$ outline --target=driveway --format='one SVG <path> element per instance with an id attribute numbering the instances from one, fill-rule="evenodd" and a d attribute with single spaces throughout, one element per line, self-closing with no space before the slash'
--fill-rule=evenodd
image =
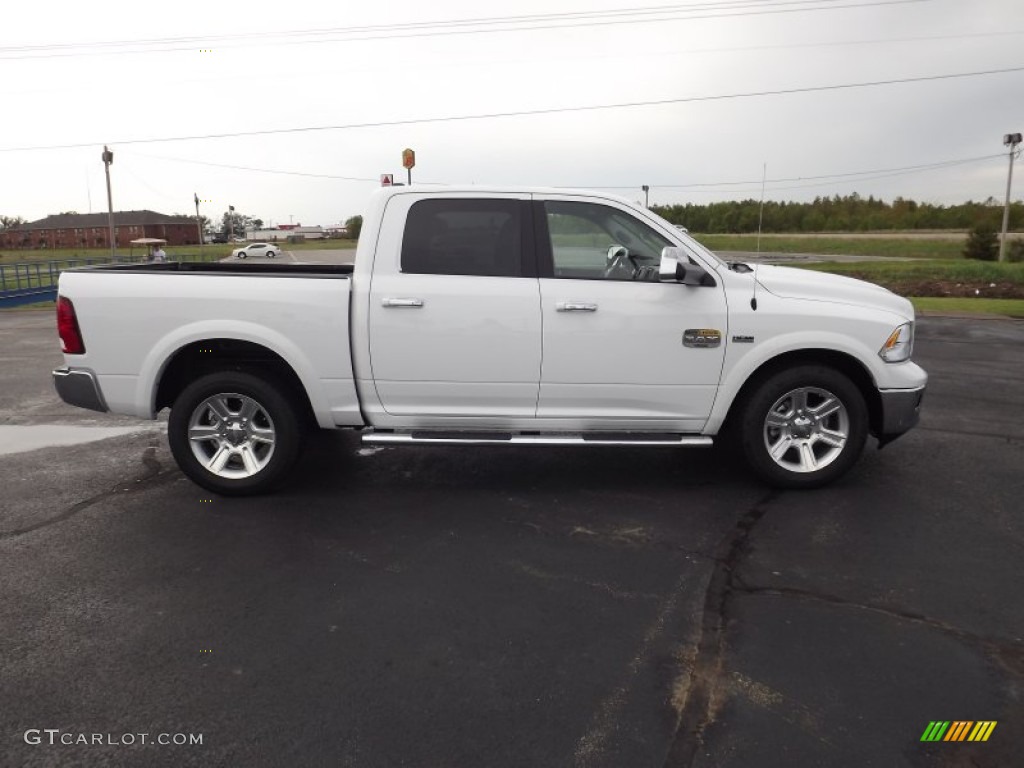
<path id="1" fill-rule="evenodd" d="M 253 500 L 213 498 L 182 477 L 169 458 L 162 426 L 73 409 L 56 401 L 47 373 L 60 360 L 50 313 L 0 314 L 0 431 L 9 451 L 0 457 L 0 660 L 0 753 L 3 765 L 245 766 L 1003 766 L 1017 764 L 1024 741 L 1024 604 L 1019 595 L 1023 541 L 1024 325 L 1012 322 L 922 318 L 915 357 L 932 375 L 921 426 L 881 451 L 869 448 L 857 469 L 830 488 L 802 493 L 772 491 L 753 481 L 731 456 L 717 450 L 522 448 L 367 448 L 345 432 L 318 435 L 287 491 Z M 998 723 L 985 743 L 920 742 L 927 725 L 936 720 Z M 43 434 L 44 448 L 9 427 L 77 426 L 78 444 L 52 445 L 62 430 Z M 124 428 L 112 437 L 91 429 Z"/>

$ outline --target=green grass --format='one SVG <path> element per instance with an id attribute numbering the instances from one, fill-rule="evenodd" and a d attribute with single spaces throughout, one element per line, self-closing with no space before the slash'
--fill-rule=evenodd
<path id="1" fill-rule="evenodd" d="M 73 258 L 109 259 L 110 253 L 109 248 L 62 248 L 60 249 L 16 250 L 6 249 L 0 251 L 0 265 Z M 230 255 L 233 249 L 244 244 L 210 244 L 202 246 L 169 246 L 164 249 L 172 261 L 176 256 L 184 254 L 191 255 L 201 254 L 208 260 L 223 258 Z M 356 247 L 356 241 L 334 239 L 323 241 L 309 241 L 294 244 L 280 243 L 281 249 L 298 251 L 309 250 L 351 249 Z M 133 254 L 136 258 L 145 253 L 145 249 L 137 247 L 133 249 L 119 248 L 117 252 L 119 258 L 126 258 Z"/>
<path id="2" fill-rule="evenodd" d="M 1024 299 L 947 298 L 933 297 L 915 297 L 910 299 L 918 311 L 930 311 L 946 313 L 970 313 L 1000 315 L 1024 319 Z"/>
<path id="3" fill-rule="evenodd" d="M 55 311 L 55 301 L 47 301 L 38 303 L 14 307 L 8 307 L 0 308 L 0 313 L 11 312 L 38 311 Z"/>
<path id="4" fill-rule="evenodd" d="M 355 249 L 357 245 L 357 240 L 339 239 L 333 239 L 329 240 L 309 240 L 302 243 L 293 244 L 283 243 L 281 245 L 282 249 L 292 251 L 315 250 L 346 250 Z"/>
<path id="5" fill-rule="evenodd" d="M 987 262 L 963 259 L 947 259 L 942 260 L 850 262 L 827 262 L 792 265 L 808 269 L 846 275 L 875 282 L 890 281 L 925 281 L 929 280 L 963 282 L 1009 283 L 1024 287 L 1024 263 L 1009 263 Z"/>
<path id="6" fill-rule="evenodd" d="M 910 237 L 875 238 L 830 236 L 815 237 L 763 236 L 760 240 L 760 251 L 768 253 L 802 253 L 940 259 L 961 258 L 964 240 L 930 239 L 917 239 Z M 694 238 L 712 251 L 741 251 L 754 252 L 757 247 L 757 237 L 752 235 L 696 234 Z"/>

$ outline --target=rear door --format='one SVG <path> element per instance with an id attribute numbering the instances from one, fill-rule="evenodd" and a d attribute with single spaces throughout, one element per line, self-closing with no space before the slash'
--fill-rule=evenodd
<path id="1" fill-rule="evenodd" d="M 417 417 L 416 425 L 451 425 L 458 418 L 487 419 L 499 427 L 503 420 L 535 417 L 541 358 L 540 300 L 532 233 L 532 212 L 528 195 L 500 194 L 454 196 L 401 194 L 389 199 L 376 251 L 370 289 L 369 325 L 370 359 L 376 393 L 386 414 Z"/>

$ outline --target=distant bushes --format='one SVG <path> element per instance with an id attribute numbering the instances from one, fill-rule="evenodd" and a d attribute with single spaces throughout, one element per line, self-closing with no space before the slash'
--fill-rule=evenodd
<path id="1" fill-rule="evenodd" d="M 983 261 L 996 261 L 998 256 L 999 242 L 995 231 L 984 224 L 980 224 L 970 231 L 963 253 L 965 258 Z"/>
<path id="2" fill-rule="evenodd" d="M 812 202 L 764 201 L 762 231 L 767 232 L 843 232 L 936 229 L 969 229 L 984 221 L 990 221 L 995 213 L 1001 213 L 1002 205 L 993 199 L 947 206 L 922 203 L 897 197 L 890 203 L 872 196 L 864 198 L 855 193 L 847 196 L 819 197 Z M 685 226 L 692 232 L 711 233 L 744 233 L 757 231 L 760 201 L 752 199 L 745 200 L 697 204 L 690 203 L 651 207 L 654 211 L 671 222 Z M 1011 204 L 1009 227 L 1013 231 L 1024 229 L 1024 201 Z"/>

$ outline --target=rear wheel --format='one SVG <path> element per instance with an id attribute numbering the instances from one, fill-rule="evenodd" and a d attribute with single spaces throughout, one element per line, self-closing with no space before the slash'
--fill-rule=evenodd
<path id="1" fill-rule="evenodd" d="M 168 424 L 168 438 L 172 453 L 181 470 L 201 487 L 223 495 L 249 495 L 271 490 L 283 481 L 298 457 L 301 440 L 300 420 L 281 388 L 261 377 L 243 371 L 224 371 L 203 376 L 184 389 L 174 402 Z"/>
<path id="2" fill-rule="evenodd" d="M 852 467 L 862 452 L 868 432 L 867 407 L 859 390 L 846 376 L 832 368 L 808 365 L 778 372 L 762 382 L 742 406 L 739 437 L 746 459 L 756 474 L 771 485 L 787 488 L 809 488 L 822 486 L 838 478 Z"/>

